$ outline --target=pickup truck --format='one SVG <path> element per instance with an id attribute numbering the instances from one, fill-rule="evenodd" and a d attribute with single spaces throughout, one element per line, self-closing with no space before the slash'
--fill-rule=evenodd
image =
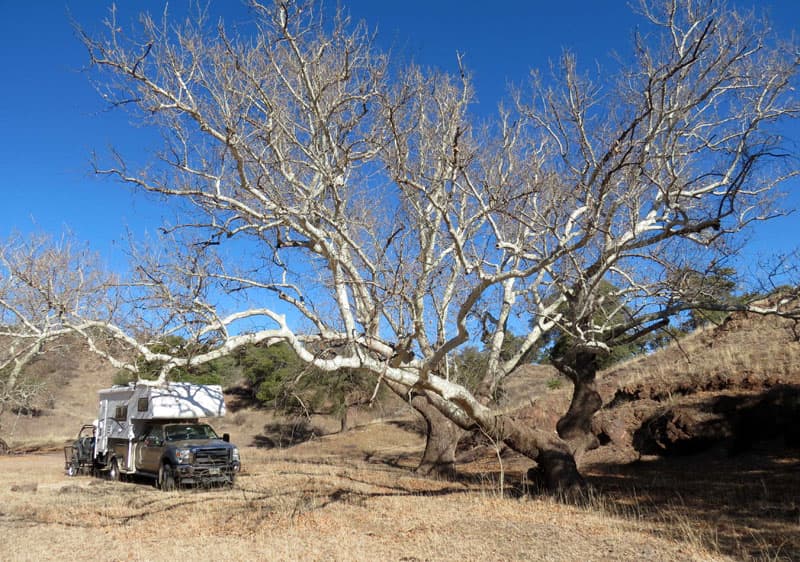
<path id="1" fill-rule="evenodd" d="M 65 448 L 65 470 L 67 475 L 92 474 L 115 480 L 141 475 L 153 479 L 160 488 L 170 490 L 181 484 L 233 484 L 242 466 L 238 448 L 229 442 L 227 433 L 220 438 L 210 425 L 199 420 L 224 416 L 226 410 L 222 388 L 218 385 L 202 385 L 184 382 L 137 381 L 126 385 L 117 385 L 99 391 L 98 417 L 92 424 L 84 426 L 73 444 Z"/>
<path id="2" fill-rule="evenodd" d="M 233 484 L 241 466 L 238 448 L 229 442 L 227 433 L 220 438 L 209 424 L 192 421 L 169 422 L 154 421 L 146 425 L 139 439 L 134 445 L 136 474 L 142 474 L 154 478 L 158 487 L 164 490 L 170 490 L 182 484 Z M 117 465 L 112 465 L 109 477 L 118 480 L 121 476 Z"/>

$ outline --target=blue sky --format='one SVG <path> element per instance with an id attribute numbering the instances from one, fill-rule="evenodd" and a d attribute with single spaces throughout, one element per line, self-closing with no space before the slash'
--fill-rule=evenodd
<path id="1" fill-rule="evenodd" d="M 0 63 L 2 82 L 0 97 L 0 238 L 14 230 L 59 232 L 66 228 L 111 259 L 128 228 L 137 236 L 159 224 L 161 216 L 170 215 L 157 201 L 130 192 L 125 186 L 92 176 L 90 162 L 91 151 L 103 152 L 110 144 L 123 145 L 134 151 L 145 150 L 147 141 L 122 112 L 107 112 L 82 70 L 88 59 L 71 26 L 69 14 L 87 29 L 97 29 L 110 3 L 84 0 L 38 1 L 0 0 Z M 526 1 L 404 0 L 395 2 L 372 0 L 340 0 L 356 19 L 363 19 L 379 32 L 379 43 L 422 64 L 455 69 L 456 52 L 462 53 L 474 77 L 481 110 L 492 111 L 505 91 L 507 82 L 524 82 L 530 68 L 544 68 L 566 48 L 575 51 L 582 67 L 613 65 L 609 53 L 614 50 L 624 53 L 637 19 L 624 0 Z M 754 255 L 770 249 L 787 249 L 798 244 L 800 218 L 792 216 L 759 228 L 752 249 Z M 737 5 L 770 9 L 775 27 L 785 35 L 797 30 L 800 23 L 800 0 L 738 0 Z M 235 0 L 211 2 L 211 11 L 234 23 L 246 13 Z M 161 10 L 162 1 L 121 1 L 122 18 L 132 19 L 140 9 Z M 800 207 L 800 184 L 794 182 L 788 206 Z M 800 123 L 786 131 L 800 147 Z M 178 11 L 185 1 L 173 0 L 170 10 Z"/>

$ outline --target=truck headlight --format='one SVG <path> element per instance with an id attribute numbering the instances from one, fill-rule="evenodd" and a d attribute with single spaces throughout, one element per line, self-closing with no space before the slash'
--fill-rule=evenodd
<path id="1" fill-rule="evenodd" d="M 235 462 L 240 462 L 240 455 L 238 447 L 234 447 L 232 451 L 232 461 Z"/>
<path id="2" fill-rule="evenodd" d="M 187 464 L 191 463 L 191 459 L 192 453 L 191 449 L 187 448 L 180 448 L 175 450 L 175 454 L 177 462 L 183 464 Z"/>

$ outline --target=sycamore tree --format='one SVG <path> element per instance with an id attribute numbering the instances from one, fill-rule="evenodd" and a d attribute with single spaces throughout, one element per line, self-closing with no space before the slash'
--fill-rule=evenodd
<path id="1" fill-rule="evenodd" d="M 29 368 L 36 359 L 64 341 L 66 337 L 79 333 L 92 334 L 100 324 L 105 325 L 113 321 L 115 305 L 112 288 L 116 283 L 114 277 L 106 270 L 98 256 L 68 233 L 58 238 L 48 235 L 15 233 L 0 241 L 0 415 L 6 409 L 30 409 L 46 387 L 46 381 L 30 376 Z"/>
<path id="2" fill-rule="evenodd" d="M 423 471 L 450 470 L 461 429 L 479 429 L 539 463 L 550 486 L 580 486 L 577 460 L 593 443 L 589 422 L 601 403 L 594 386 L 598 362 L 615 345 L 636 340 L 665 325 L 669 318 L 701 305 L 676 271 L 712 271 L 743 227 L 776 214 L 775 191 L 798 169 L 782 148 L 779 126 L 800 111 L 796 93 L 798 48 L 773 36 L 763 20 L 713 0 L 643 0 L 637 8 L 642 18 L 630 51 L 613 74 L 583 72 L 572 54 L 565 54 L 549 74 L 533 72 L 530 83 L 513 92 L 492 118 L 475 117 L 473 85 L 464 64 L 456 75 L 396 63 L 375 46 L 370 30 L 339 12 L 331 18 L 311 2 L 249 2 L 250 22 L 233 30 L 196 14 L 182 22 L 144 14 L 132 28 L 111 10 L 104 34 L 80 33 L 90 56 L 92 77 L 105 100 L 161 135 L 164 143 L 141 169 L 133 156 L 114 151 L 96 164 L 97 171 L 173 203 L 178 221 L 165 227 L 167 250 L 143 252 L 128 301 L 153 333 L 173 334 L 203 344 L 194 356 L 149 352 L 145 340 L 126 332 L 127 341 L 162 364 L 162 380 L 172 368 L 215 358 L 244 343 L 287 343 L 304 362 L 322 371 L 359 370 L 405 395 L 429 424 Z M 573 401 L 554 433 L 522 423 L 492 407 L 500 383 L 555 330 L 569 338 L 555 362 L 574 385 Z M 486 342 L 485 370 L 470 390 L 453 375 L 453 356 L 478 341 Z M 511 355 L 503 343 L 512 334 L 520 335 Z M 789 313 L 782 300 L 769 311 Z"/>

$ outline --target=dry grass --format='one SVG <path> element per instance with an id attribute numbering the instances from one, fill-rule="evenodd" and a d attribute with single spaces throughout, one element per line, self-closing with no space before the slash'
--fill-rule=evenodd
<path id="1" fill-rule="evenodd" d="M 729 554 L 738 559 L 773 560 L 800 560 L 800 458 L 783 453 L 776 455 L 764 451 L 731 458 L 714 451 L 707 454 L 684 458 L 660 459 L 623 466 L 593 467 L 588 476 L 599 491 L 598 497 L 609 512 L 624 515 L 634 508 L 638 520 L 652 524 L 659 536 L 690 542 L 709 551 Z"/>
<path id="2" fill-rule="evenodd" d="M 657 393 L 681 393 L 705 389 L 713 390 L 742 387 L 756 389 L 768 388 L 776 384 L 800 382 L 800 372 L 797 361 L 800 354 L 800 328 L 791 320 L 740 313 L 730 318 L 720 326 L 707 327 L 682 338 L 655 354 L 638 357 L 610 369 L 600 377 L 613 380 L 616 387 L 634 389 L 645 386 Z"/>
<path id="3" fill-rule="evenodd" d="M 796 498 L 787 499 L 800 463 L 787 461 L 782 480 L 766 474 L 743 473 L 713 487 L 716 467 L 706 466 L 707 480 L 678 477 L 688 466 L 659 466 L 657 462 L 615 471 L 594 470 L 589 476 L 595 488 L 579 506 L 525 493 L 524 470 L 529 464 L 517 456 L 502 457 L 506 494 L 499 494 L 498 461 L 488 456 L 464 467 L 465 479 L 456 483 L 418 478 L 407 469 L 415 463 L 421 439 L 399 423 L 374 423 L 344 434 L 332 435 L 284 450 L 247 448 L 242 452 L 246 468 L 234 489 L 160 492 L 147 482 L 113 483 L 86 477 L 66 478 L 59 454 L 0 456 L 0 560 L 160 560 L 170 558 L 257 560 L 720 560 L 740 559 L 791 560 L 800 555 L 798 516 L 790 517 Z M 751 508 L 737 517 L 725 505 Z M 770 513 L 782 505 L 783 515 Z M 713 506 L 708 497 L 720 498 Z"/>
<path id="4" fill-rule="evenodd" d="M 9 456 L 0 460 L 0 556 L 5 560 L 158 560 L 171 558 L 252 560 L 265 559 L 288 560 L 696 560 L 724 559 L 696 542 L 657 537 L 651 524 L 626 516 L 610 515 L 606 508 L 569 506 L 550 499 L 502 498 L 493 487 L 476 483 L 452 483 L 419 479 L 404 470 L 363 461 L 313 457 L 246 449 L 247 471 L 233 490 L 160 492 L 145 483 L 112 483 L 85 477 L 69 479 L 61 475 L 61 458 L 55 455 Z"/>
<path id="5" fill-rule="evenodd" d="M 365 413 L 356 430 L 334 435 L 336 420 L 316 420 L 315 438 L 296 446 L 270 449 L 262 447 L 272 425 L 281 420 L 264 411 L 236 410 L 215 426 L 243 448 L 245 471 L 234 489 L 160 492 L 146 482 L 126 484 L 63 476 L 63 458 L 58 448 L 94 416 L 97 389 L 109 386 L 113 373 L 90 356 L 79 356 L 53 379 L 54 404 L 39 417 L 3 418 L 4 438 L 17 450 L 41 453 L 0 457 L 0 560 L 161 560 L 171 558 L 202 560 L 592 560 L 800 560 L 800 458 L 765 450 L 732 459 L 718 452 L 684 458 L 624 464 L 610 446 L 597 451 L 611 451 L 585 467 L 592 489 L 579 506 L 532 494 L 523 476 L 531 464 L 526 458 L 487 450 L 486 455 L 460 468 L 465 477 L 457 483 L 419 479 L 411 472 L 425 444 L 408 409 L 398 417 L 396 410 Z M 722 329 L 696 333 L 659 354 L 632 361 L 603 374 L 600 382 L 607 401 L 620 389 L 639 394 L 658 407 L 692 392 L 761 390 L 779 382 L 800 383 L 800 345 L 788 324 L 768 325 L 760 318 L 737 318 Z M 522 372 L 510 380 L 502 408 L 539 404 L 531 419 L 541 427 L 552 426 L 568 400 L 568 388 L 547 390 L 552 370 L 539 366 Z"/>

